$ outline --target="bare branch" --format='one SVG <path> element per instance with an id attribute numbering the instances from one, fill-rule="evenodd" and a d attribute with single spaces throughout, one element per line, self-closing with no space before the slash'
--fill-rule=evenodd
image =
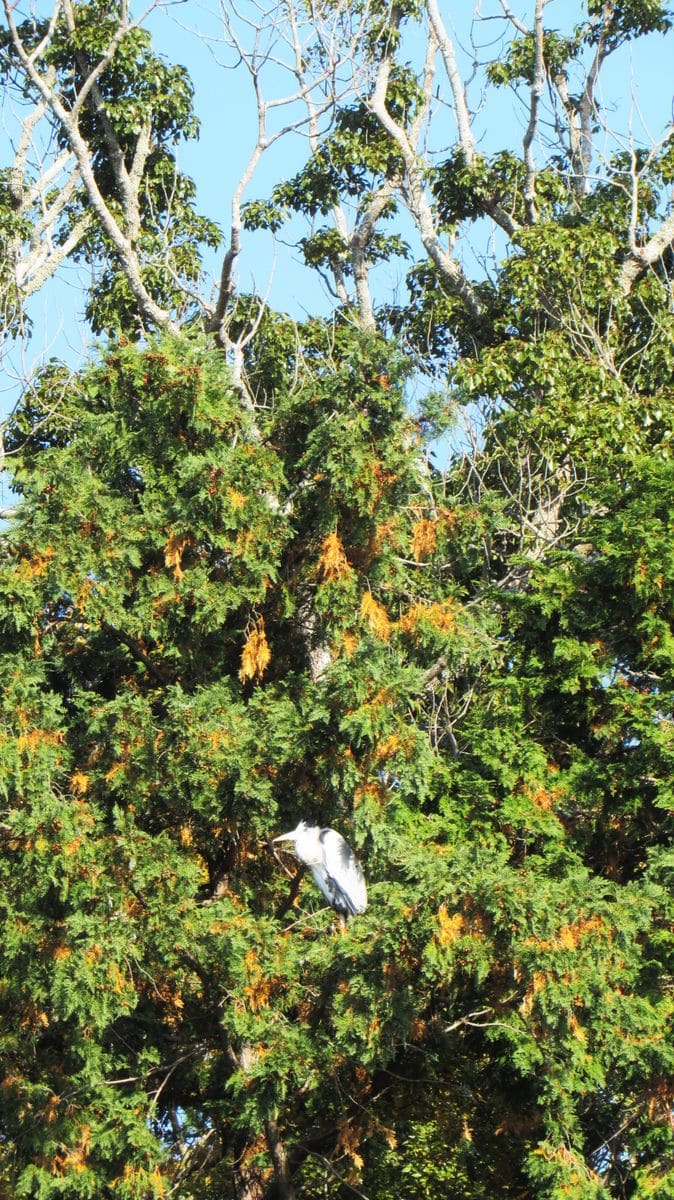
<path id="1" fill-rule="evenodd" d="M 590 185 L 590 172 L 593 154 L 593 123 L 597 109 L 595 95 L 601 69 L 605 60 L 613 49 L 609 41 L 609 35 L 615 4 L 611 1 L 604 4 L 599 18 L 600 26 L 596 49 L 585 80 L 579 101 L 570 95 L 566 75 L 562 72 L 550 77 L 550 82 L 561 104 L 567 124 L 568 152 L 573 174 L 572 185 L 576 193 L 581 196 L 586 194 Z"/>
<path id="2" fill-rule="evenodd" d="M 452 93 L 459 137 L 459 143 L 468 165 L 472 165 L 474 157 L 474 142 L 463 82 L 459 73 L 453 43 L 441 18 L 437 0 L 427 0 L 427 9 L 431 28 L 442 57 Z"/>
<path id="3" fill-rule="evenodd" d="M 627 296 L 638 277 L 645 268 L 656 263 L 674 243 L 674 210 L 652 236 L 643 246 L 632 246 L 628 257 L 622 265 L 618 279 L 618 290 L 622 296 Z"/>
<path id="4" fill-rule="evenodd" d="M 56 0 L 45 35 L 37 45 L 30 55 L 30 59 L 32 63 L 39 61 L 52 38 L 60 15 L 62 0 Z"/>
<path id="5" fill-rule="evenodd" d="M 529 31 L 525 23 L 518 18 L 513 14 L 507 1 L 508 0 L 500 0 L 501 6 L 507 19 L 508 19 L 521 34 L 528 35 Z"/>
<path id="6" fill-rule="evenodd" d="M 123 15 L 120 21 L 120 25 L 99 62 L 93 68 L 81 50 L 74 53 L 85 80 L 70 111 L 71 120 L 75 122 L 86 101 L 90 97 L 90 105 L 100 121 L 122 204 L 127 237 L 131 243 L 139 236 L 141 223 L 138 192 L 144 167 L 149 153 L 152 123 L 150 115 L 146 117 L 138 137 L 131 173 L 127 169 L 123 152 L 106 109 L 106 105 L 98 85 L 98 81 L 112 61 L 117 50 L 123 39 L 133 27 L 148 15 L 151 8 L 131 27 Z M 75 41 L 77 29 L 71 0 L 63 0 L 69 34 Z"/>
<path id="7" fill-rule="evenodd" d="M 74 224 L 66 237 L 56 241 L 56 232 L 60 219 L 74 196 L 80 183 L 79 169 L 76 164 L 67 178 L 54 193 L 54 187 L 59 177 L 75 160 L 69 148 L 61 152 L 48 167 L 39 170 L 36 178 L 31 182 L 26 178 L 27 157 L 35 127 L 48 109 L 45 101 L 41 101 L 23 122 L 20 136 L 10 174 L 10 193 L 19 217 L 32 218 L 32 226 L 28 248 L 24 249 L 21 235 L 10 237 L 8 245 L 8 258 L 14 263 L 14 275 L 18 292 L 24 300 L 40 288 L 55 272 L 62 261 L 70 255 L 81 241 L 94 218 L 91 213 L 85 213 Z M 42 211 L 38 219 L 31 211 L 39 204 Z M 51 186 L 52 190 L 52 201 L 47 206 L 45 198 Z M 53 81 L 54 73 L 50 72 Z"/>
<path id="8" fill-rule="evenodd" d="M 21 277 L 19 281 L 22 297 L 28 298 L 40 289 L 49 278 L 54 274 L 62 262 L 69 257 L 81 242 L 93 223 L 93 215 L 86 211 L 75 223 L 67 238 L 57 246 L 52 248 L 47 257 L 36 262 L 29 258 L 21 264 Z"/>
<path id="9" fill-rule="evenodd" d="M 33 132 L 47 110 L 47 103 L 43 98 L 27 116 L 23 122 L 21 132 L 9 178 L 9 191 L 18 210 L 25 204 L 24 187 L 27 155 L 30 147 Z M 57 75 L 53 66 L 47 73 L 46 79 L 51 87 Z"/>
<path id="10" fill-rule="evenodd" d="M 362 323 L 364 329 L 374 331 L 376 326 L 369 285 L 369 263 L 367 253 L 377 222 L 394 192 L 395 180 L 385 182 L 379 190 L 372 197 L 357 225 L 350 240 L 357 301 Z"/>
<path id="11" fill-rule="evenodd" d="M 258 25 L 230 5 L 220 5 L 227 40 L 250 75 L 257 111 L 257 139 L 233 193 L 231 202 L 229 244 L 222 263 L 217 299 L 209 324 L 223 345 L 228 346 L 227 313 L 236 289 L 235 271 L 242 247 L 243 221 L 242 217 L 243 197 L 263 156 L 272 145 L 288 135 L 305 133 L 313 150 L 318 146 L 318 123 L 321 116 L 333 111 L 346 92 L 352 89 L 350 78 L 342 85 L 338 82 L 340 72 L 345 65 L 353 75 L 356 48 L 367 16 L 356 14 L 356 24 L 346 34 L 342 27 L 343 16 L 352 12 L 346 2 L 326 6 L 324 12 L 319 4 L 313 4 L 306 39 L 302 39 L 297 9 L 291 1 L 280 16 L 275 9 L 265 14 Z M 264 92 L 263 74 L 269 66 L 287 71 L 297 82 L 297 88 L 284 95 L 268 98 Z M 288 109 L 291 118 L 280 128 L 270 128 L 269 114 L 281 108 Z M 345 214 L 337 208 L 333 214 L 337 228 L 348 246 L 350 242 Z M 232 14 L 236 15 L 254 41 L 251 49 L 247 48 L 234 26 Z M 283 39 L 289 50 L 289 62 L 277 57 L 272 47 Z M 336 291 L 345 302 L 349 295 L 338 269 L 335 274 Z"/>
<path id="12" fill-rule="evenodd" d="M 294 4 L 289 9 L 289 19 L 294 56 L 294 72 L 303 95 L 308 115 L 308 137 L 312 152 L 316 154 L 319 144 L 319 112 L 311 91 L 306 88 L 306 72 L 305 59 Z M 331 264 L 334 286 L 334 295 L 345 307 L 349 302 L 349 296 L 343 272 L 338 261 Z M 331 209 L 334 225 L 345 246 L 349 245 L 350 237 L 347 219 L 342 204 L 336 203 Z M 335 56 L 328 53 L 328 61 Z"/>
<path id="13" fill-rule="evenodd" d="M 477 294 L 458 263 L 442 244 L 436 227 L 432 209 L 425 189 L 422 165 L 404 130 L 391 115 L 386 104 L 386 96 L 391 70 L 391 59 L 387 56 L 382 61 L 377 71 L 375 86 L 368 99 L 368 106 L 384 130 L 398 147 L 403 161 L 405 170 L 404 187 L 410 211 L 417 225 L 423 245 L 449 288 L 461 298 L 471 315 L 480 315 L 481 307 Z"/>
<path id="14" fill-rule="evenodd" d="M 608 35 L 615 7 L 613 0 L 609 0 L 602 8 L 601 27 L 596 51 L 585 82 L 579 110 L 580 121 L 579 158 L 580 175 L 579 186 L 582 191 L 587 191 L 593 151 L 592 136 L 592 124 L 596 108 L 595 91 L 602 65 L 609 52 Z"/>
<path id="15" fill-rule="evenodd" d="M 27 210 L 44 197 L 49 186 L 63 171 L 73 163 L 73 156 L 71 151 L 66 149 L 54 159 L 50 166 L 42 170 L 23 196 L 20 206 L 19 211 Z M 60 191 L 64 190 L 62 185 Z"/>
<path id="16" fill-rule="evenodd" d="M 534 22 L 534 41 L 535 45 L 534 68 L 530 97 L 530 115 L 523 141 L 523 150 L 526 172 L 524 188 L 524 197 L 528 220 L 532 223 L 536 222 L 537 216 L 535 195 L 536 167 L 533 151 L 533 144 L 537 129 L 541 99 L 543 91 L 545 70 L 544 57 L 544 40 L 543 13 L 546 0 L 536 0 Z"/>

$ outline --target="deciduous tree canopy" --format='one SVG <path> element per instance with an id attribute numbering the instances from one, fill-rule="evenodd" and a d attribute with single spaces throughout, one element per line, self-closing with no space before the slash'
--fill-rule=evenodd
<path id="1" fill-rule="evenodd" d="M 538 0 L 522 15 L 502 0 L 475 17 L 475 44 L 496 26 L 500 40 L 475 65 L 488 104 L 513 95 L 525 113 L 519 134 L 490 155 L 478 149 L 479 114 L 448 17 L 436 4 L 340 4 L 223 11 L 223 34 L 252 81 L 260 131 L 245 174 L 233 190 L 227 236 L 198 211 L 196 185 L 177 168 L 175 143 L 198 132 L 186 70 L 164 60 L 126 4 L 60 1 L 42 17 L 6 2 L 0 62 L 21 126 L 1 181 L 4 336 L 25 335 L 28 298 L 72 258 L 93 269 L 86 316 L 104 341 L 79 371 L 53 361 L 33 372 L 3 430 L 17 501 L 0 546 L 1 727 L 0 1192 L 10 1200 L 89 1197 L 128 1200 L 315 1200 L 357 1195 L 372 1200 L 600 1200 L 674 1196 L 674 1072 L 672 951 L 674 369 L 672 127 L 655 146 L 608 135 L 597 99 L 604 63 L 633 40 L 670 31 L 666 6 L 650 0 L 585 4 L 576 25 Z M 313 883 L 269 842 L 302 819 L 336 828 L 353 844 L 367 876 L 369 907 L 341 932 Z M 236 261 L 255 228 L 288 235 L 333 296 L 333 311 L 296 320 L 237 288 Z M 261 198 L 254 195 L 255 165 L 284 129 L 308 139 L 304 165 Z M 294 79 L 280 125 L 266 85 L 285 61 Z M 219 246 L 223 262 L 216 296 L 201 286 L 202 254 Z M 387 294 L 376 267 L 402 261 L 406 284 Z M 452 112 L 454 133 L 437 142 L 436 119 Z M 471 273 L 465 245 L 484 259 Z"/>

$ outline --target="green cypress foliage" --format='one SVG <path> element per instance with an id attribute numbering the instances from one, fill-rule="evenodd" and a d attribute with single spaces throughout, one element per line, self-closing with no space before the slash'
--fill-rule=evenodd
<path id="1" fill-rule="evenodd" d="M 193 336 L 112 345 L 78 376 L 47 368 L 14 420 L 7 445 L 16 452 L 21 515 L 4 538 L 2 573 L 3 1160 L 10 1196 L 204 1196 L 273 1194 L 272 1148 L 281 1136 L 299 1195 L 320 1196 L 327 1158 L 336 1162 L 329 1187 L 359 1186 L 367 1195 L 574 1196 L 617 1196 L 625 1174 L 665 1196 L 671 1152 L 671 910 L 671 520 L 674 480 L 660 422 L 626 397 L 620 437 L 569 391 L 570 372 L 581 370 L 559 341 L 547 359 L 520 345 L 465 366 L 465 388 L 490 386 L 489 370 L 520 395 L 496 410 L 478 454 L 441 477 L 423 468 L 416 429 L 403 404 L 401 366 L 383 342 L 311 324 L 304 332 L 311 367 L 294 387 L 280 385 L 269 364 L 286 350 L 282 319 L 263 327 L 250 373 L 268 402 L 252 421 L 217 352 Z M 340 935 L 316 888 L 267 842 L 302 817 L 339 827 L 363 858 L 371 894 L 369 911 Z M 509 473 L 527 448 L 540 499 L 561 469 L 563 522 L 545 549 Z M 557 370 L 561 360 L 568 413 L 560 456 L 555 405 L 534 404 L 535 372 Z"/>

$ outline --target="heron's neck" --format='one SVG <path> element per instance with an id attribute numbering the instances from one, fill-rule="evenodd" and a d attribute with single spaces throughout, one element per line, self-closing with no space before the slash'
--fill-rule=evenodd
<path id="1" fill-rule="evenodd" d="M 309 833 L 301 834 L 296 838 L 295 846 L 298 857 L 307 865 L 311 867 L 319 865 L 322 861 L 322 853 L 320 844 L 315 833 Z"/>

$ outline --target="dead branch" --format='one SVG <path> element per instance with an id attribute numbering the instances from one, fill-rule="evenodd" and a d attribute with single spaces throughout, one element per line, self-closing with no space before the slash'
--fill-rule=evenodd
<path id="1" fill-rule="evenodd" d="M 620 270 L 618 280 L 618 291 L 624 297 L 628 295 L 637 279 L 644 269 L 655 264 L 674 243 L 674 211 L 661 224 L 657 231 L 641 246 L 637 245 L 634 237 L 629 253 Z"/>
<path id="2" fill-rule="evenodd" d="M 387 55 L 383 59 L 378 68 L 374 87 L 367 101 L 370 110 L 398 148 L 404 165 L 403 191 L 411 214 L 417 226 L 424 248 L 450 290 L 460 297 L 471 315 L 479 317 L 481 306 L 477 294 L 458 262 L 441 242 L 430 201 L 426 192 L 423 160 L 418 156 L 416 147 L 411 144 L 406 131 L 392 116 L 386 104 L 386 98 L 392 66 L 391 58 Z M 429 36 L 436 40 L 432 30 Z"/>
<path id="3" fill-rule="evenodd" d="M 597 113 L 596 92 L 600 72 L 605 60 L 615 47 L 610 44 L 609 35 L 615 4 L 611 1 L 604 4 L 599 18 L 600 26 L 596 49 L 585 78 L 579 100 L 570 94 L 565 72 L 550 76 L 550 84 L 560 103 L 566 120 L 566 130 L 558 126 L 558 133 L 563 137 L 565 132 L 568 139 L 567 148 L 572 171 L 572 187 L 579 196 L 587 194 L 590 184 L 590 175 L 593 153 L 593 122 Z"/>
<path id="4" fill-rule="evenodd" d="M 427 8 L 430 26 L 435 42 L 439 48 L 451 90 L 458 131 L 459 144 L 468 165 L 472 165 L 474 157 L 474 141 L 463 81 L 459 72 L 453 43 L 440 14 L 437 0 L 427 0 Z"/>
<path id="5" fill-rule="evenodd" d="M 351 9 L 346 0 L 340 0 L 336 5 L 313 3 L 310 14 L 303 13 L 303 25 L 298 7 L 291 1 L 282 11 L 261 12 L 258 24 L 240 14 L 233 4 L 221 5 L 225 41 L 233 48 L 250 78 L 257 112 L 257 138 L 232 195 L 229 224 L 229 242 L 222 264 L 217 298 L 208 324 L 229 352 L 233 350 L 228 331 L 228 312 L 236 290 L 235 270 L 242 248 L 243 217 L 242 212 L 244 196 L 265 153 L 280 139 L 304 134 L 314 150 L 318 143 L 319 119 L 334 112 L 338 104 L 352 89 L 352 76 L 357 67 L 357 47 L 366 25 L 367 11 L 351 20 Z M 277 74 L 284 70 L 297 84 L 286 93 L 268 98 L 265 91 L 266 74 Z M 269 116 L 285 110 L 290 118 L 280 127 L 272 128 Z M 235 23 L 237 16 L 253 45 L 247 46 Z M 336 222 L 342 232 L 346 232 L 342 213 Z M 343 280 L 338 278 L 338 289 L 344 294 Z M 345 67 L 349 67 L 346 79 L 340 80 Z"/>
<path id="6" fill-rule="evenodd" d="M 523 141 L 523 152 L 526 172 L 524 188 L 524 199 L 529 223 L 535 223 L 537 216 L 535 193 L 536 175 L 536 166 L 533 150 L 533 144 L 538 125 L 539 113 L 545 75 L 543 14 L 546 0 L 536 0 L 534 22 L 534 41 L 535 47 L 534 68 L 530 96 L 530 114 Z"/>

